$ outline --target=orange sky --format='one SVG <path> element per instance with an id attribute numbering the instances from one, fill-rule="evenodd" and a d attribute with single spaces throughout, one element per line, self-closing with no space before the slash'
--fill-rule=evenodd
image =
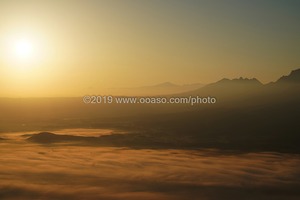
<path id="1" fill-rule="evenodd" d="M 226 1 L 179 1 L 175 0 L 157 1 L 135 1 L 129 0 L 117 1 L 26 1 L 2 0 L 0 6 L 0 97 L 65 96 L 79 96 L 91 92 L 101 94 L 108 88 L 125 87 L 136 87 L 155 84 L 167 81 L 179 84 L 200 83 L 210 83 L 225 77 L 232 78 L 243 76 L 251 78 L 255 77 L 265 83 L 274 80 L 300 66 L 300 27 L 299 23 L 300 15 L 299 11 L 300 3 L 296 1 L 238 1 L 234 0 Z"/>

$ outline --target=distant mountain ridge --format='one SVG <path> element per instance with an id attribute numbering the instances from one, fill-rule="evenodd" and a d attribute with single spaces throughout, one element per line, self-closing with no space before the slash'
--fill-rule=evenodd
<path id="1" fill-rule="evenodd" d="M 291 72 L 289 75 L 285 76 L 283 76 L 276 81 L 276 83 L 300 83 L 300 68 L 292 71 Z"/>
<path id="2" fill-rule="evenodd" d="M 219 80 L 221 81 L 215 82 L 218 83 L 230 83 L 228 82 L 235 83 L 244 83 L 255 84 L 262 85 L 262 83 L 255 78 L 252 78 L 252 79 L 240 77 L 240 78 L 231 79 L 231 80 L 226 78 Z"/>
<path id="3" fill-rule="evenodd" d="M 254 90 L 259 88 L 263 86 L 263 84 L 255 78 L 250 79 L 239 77 L 241 78 L 231 79 L 224 78 L 214 83 L 209 84 L 203 87 L 196 90 L 185 93 L 182 94 L 185 95 L 189 95 L 187 94 L 195 95 L 199 94 L 204 95 L 210 95 L 223 94 L 227 93 L 231 95 L 233 95 L 237 93 L 241 93 Z"/>
<path id="4" fill-rule="evenodd" d="M 174 94 L 174 96 L 204 96 L 216 97 L 223 102 L 233 102 L 233 101 L 241 103 L 240 101 L 251 101 L 259 103 L 259 101 L 267 101 L 267 99 L 272 98 L 279 100 L 279 99 L 283 100 L 284 95 L 288 95 L 288 99 L 292 96 L 298 95 L 297 93 L 300 89 L 298 83 L 300 83 L 300 68 L 292 71 L 289 75 L 283 76 L 276 81 L 268 84 L 263 84 L 255 78 L 247 78 L 239 77 L 241 78 L 230 79 L 224 78 L 214 83 L 209 84 L 199 89 L 179 94 Z"/>
<path id="5" fill-rule="evenodd" d="M 251 86 L 255 87 L 262 86 L 266 86 L 271 83 L 265 84 L 262 84 L 259 80 L 255 78 L 250 78 L 252 79 L 247 78 L 239 77 L 241 78 L 236 78 L 232 79 L 224 78 L 218 81 L 207 85 L 200 89 L 198 90 L 206 89 L 204 88 L 219 87 L 232 86 L 236 86 L 238 85 L 243 87 L 244 86 Z M 289 75 L 283 76 L 276 81 L 277 82 L 271 82 L 274 83 L 300 83 L 300 67 L 299 69 L 293 70 Z"/>

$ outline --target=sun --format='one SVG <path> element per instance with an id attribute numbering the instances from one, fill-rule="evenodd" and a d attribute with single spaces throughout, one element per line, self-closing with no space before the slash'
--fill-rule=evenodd
<path id="1" fill-rule="evenodd" d="M 23 66 L 30 67 L 32 66 L 41 60 L 41 48 L 40 41 L 37 36 L 26 34 L 12 34 L 9 36 L 7 36 L 2 40 L 0 50 L 3 57 L 4 55 L 5 62 L 11 66 Z"/>
<path id="2" fill-rule="evenodd" d="M 30 61 L 35 58 L 34 57 L 36 53 L 35 45 L 33 41 L 27 38 L 21 38 L 15 40 L 12 45 L 12 52 L 16 60 L 17 59 L 19 61 Z"/>
<path id="3" fill-rule="evenodd" d="M 26 58 L 30 58 L 33 54 L 33 45 L 31 41 L 24 39 L 20 40 L 19 40 L 15 42 L 14 47 L 15 53 L 17 57 L 25 59 Z"/>
<path id="4" fill-rule="evenodd" d="M 0 36 L 0 59 L 6 67 L 7 72 L 19 77 L 24 76 L 28 77 L 36 74 L 42 67 L 45 61 L 45 44 L 43 38 L 38 33 L 24 32 L 18 31 L 17 33 L 9 32 L 1 38 Z"/>

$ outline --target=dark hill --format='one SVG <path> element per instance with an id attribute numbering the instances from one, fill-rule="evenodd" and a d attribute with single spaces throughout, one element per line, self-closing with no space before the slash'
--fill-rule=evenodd
<path id="1" fill-rule="evenodd" d="M 94 139 L 94 137 L 87 137 L 68 135 L 58 135 L 53 133 L 47 132 L 42 132 L 37 134 L 31 136 L 31 137 L 27 139 L 32 142 L 48 144 L 52 143 L 63 142 L 80 142 L 89 141 Z"/>

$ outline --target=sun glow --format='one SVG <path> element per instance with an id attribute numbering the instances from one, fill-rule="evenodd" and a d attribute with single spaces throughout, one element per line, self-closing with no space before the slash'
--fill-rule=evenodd
<path id="1" fill-rule="evenodd" d="M 29 60 L 33 58 L 35 53 L 35 51 L 34 44 L 28 39 L 19 39 L 15 41 L 13 45 L 13 52 L 16 59 L 25 60 Z"/>
<path id="2" fill-rule="evenodd" d="M 33 40 L 29 38 L 21 37 L 23 38 L 17 38 L 12 40 L 9 45 L 10 45 L 10 56 L 13 61 L 22 64 L 31 63 L 37 60 L 38 58 L 37 43 Z"/>
<path id="3" fill-rule="evenodd" d="M 39 85 L 43 85 L 43 80 L 46 80 L 49 75 L 48 70 L 45 66 L 45 54 L 44 50 L 45 46 L 44 40 L 38 33 L 16 31 L 18 33 L 12 33 L 12 31 L 6 33 L 0 42 L 0 59 L 5 67 L 1 71 L 4 78 L 2 79 L 6 86 L 8 91 L 14 91 L 20 94 L 23 93 L 30 93 L 31 88 L 38 88 Z"/>
<path id="4" fill-rule="evenodd" d="M 42 39 L 35 33 L 30 33 L 24 32 L 26 33 L 6 33 L 2 39 L 0 43 L 1 43 L 0 51 L 2 59 L 6 64 L 6 66 L 11 66 L 8 68 L 26 68 L 28 69 L 33 67 L 39 65 L 44 58 L 44 50 L 45 45 Z"/>

